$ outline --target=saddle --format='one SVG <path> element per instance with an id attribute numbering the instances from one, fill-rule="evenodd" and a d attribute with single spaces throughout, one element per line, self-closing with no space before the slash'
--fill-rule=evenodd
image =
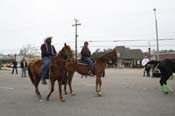
<path id="1" fill-rule="evenodd" d="M 87 66 L 89 65 L 85 62 L 87 61 L 85 61 L 81 58 L 82 59 L 78 60 L 78 64 L 80 65 L 84 65 Z M 89 75 L 90 76 L 94 76 L 94 72 L 93 74 L 94 70 L 92 73 L 90 70 L 86 76 Z M 93 65 L 95 64 L 95 61 L 92 57 Z"/>
<path id="2" fill-rule="evenodd" d="M 87 61 L 84 61 L 82 58 L 78 60 L 78 64 L 87 65 L 89 65 L 85 62 Z M 93 66 L 95 64 L 95 60 L 92 58 L 91 58 L 93 62 Z"/>

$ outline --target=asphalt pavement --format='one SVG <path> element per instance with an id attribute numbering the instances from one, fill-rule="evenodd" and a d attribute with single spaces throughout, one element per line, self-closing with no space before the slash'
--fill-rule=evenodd
<path id="1" fill-rule="evenodd" d="M 160 91 L 159 78 L 151 78 L 143 77 L 143 69 L 119 69 L 117 68 L 113 69 L 106 69 L 106 76 L 102 80 L 102 97 L 96 97 L 95 86 L 95 77 L 81 78 L 81 75 L 75 73 L 72 84 L 73 89 L 76 94 L 75 96 L 68 95 L 64 95 L 65 102 L 61 102 L 58 98 L 58 87 L 56 82 L 55 90 L 51 96 L 49 101 L 39 100 L 35 95 L 34 87 L 28 78 L 21 78 L 21 73 L 17 74 L 11 74 L 11 70 L 0 70 L 0 116 L 175 116 L 175 94 L 170 94 L 166 95 Z M 48 93 L 50 88 L 49 85 L 44 85 L 40 84 L 39 89 L 44 99 Z M 172 85 L 172 86 L 175 91 L 175 80 L 169 80 L 168 83 Z"/>

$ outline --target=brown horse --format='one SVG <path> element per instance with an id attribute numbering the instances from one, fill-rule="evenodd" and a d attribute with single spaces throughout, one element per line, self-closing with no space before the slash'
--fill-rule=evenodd
<path id="1" fill-rule="evenodd" d="M 117 53 L 116 49 L 113 49 L 113 50 L 105 54 L 100 57 L 95 59 L 94 70 L 96 77 L 96 90 L 97 96 L 101 96 L 102 92 L 101 93 L 101 88 L 102 82 L 101 77 L 103 74 L 105 70 L 106 65 L 109 61 L 109 60 L 113 59 L 111 60 L 117 60 Z M 72 91 L 72 89 L 71 84 L 73 75 L 75 71 L 76 71 L 82 75 L 88 75 L 88 68 L 87 64 L 77 63 L 76 61 L 74 62 L 66 62 L 66 69 L 68 73 L 68 82 L 70 89 L 71 93 Z"/>
<path id="2" fill-rule="evenodd" d="M 61 83 L 62 85 L 63 78 L 64 80 L 66 70 L 65 69 L 65 64 L 66 60 L 73 59 L 73 53 L 69 45 L 64 44 L 64 46 L 61 50 L 57 55 L 57 56 L 54 57 L 50 65 L 50 71 L 49 75 L 51 83 L 51 90 L 46 99 L 47 99 L 48 101 L 49 97 L 54 90 L 54 84 L 57 79 L 58 81 L 59 89 L 59 93 L 61 101 L 64 101 L 62 94 Z M 28 70 L 29 76 L 31 80 L 31 81 L 35 87 L 35 92 L 37 96 L 41 99 L 41 95 L 38 88 L 39 83 L 41 79 L 41 74 L 42 60 L 39 60 L 31 62 L 28 66 Z"/>

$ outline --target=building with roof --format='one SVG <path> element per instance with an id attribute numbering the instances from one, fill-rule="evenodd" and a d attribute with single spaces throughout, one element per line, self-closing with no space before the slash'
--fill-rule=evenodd
<path id="1" fill-rule="evenodd" d="M 169 59 L 175 59 L 175 52 L 167 52 L 165 53 L 159 53 L 159 58 L 160 60 Z M 152 53 L 154 54 L 151 54 L 151 59 L 154 60 L 156 59 L 156 53 Z"/>
<path id="2" fill-rule="evenodd" d="M 139 49 L 131 49 L 127 48 L 124 46 L 118 46 L 114 47 L 116 48 L 118 56 L 118 62 L 117 60 L 118 67 L 125 67 L 132 68 L 141 67 L 141 62 L 144 57 L 144 53 Z"/>

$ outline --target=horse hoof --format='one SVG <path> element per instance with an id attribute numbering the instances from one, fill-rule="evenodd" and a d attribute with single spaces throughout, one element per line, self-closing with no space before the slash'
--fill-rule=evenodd
<path id="1" fill-rule="evenodd" d="M 59 99 L 62 101 L 60 102 L 65 102 L 65 100 L 63 99 Z"/>
<path id="2" fill-rule="evenodd" d="M 65 96 L 66 95 L 69 93 L 65 92 Z"/>
<path id="3" fill-rule="evenodd" d="M 97 96 L 102 96 L 102 92 L 98 92 L 100 93 L 97 93 Z"/>
<path id="4" fill-rule="evenodd" d="M 38 99 L 42 100 L 40 99 L 42 99 L 41 95 L 37 95 Z"/>
<path id="5" fill-rule="evenodd" d="M 49 101 L 49 98 L 48 97 L 44 100 Z"/>
<path id="6" fill-rule="evenodd" d="M 75 93 L 71 93 L 71 96 L 75 96 L 76 94 Z"/>

